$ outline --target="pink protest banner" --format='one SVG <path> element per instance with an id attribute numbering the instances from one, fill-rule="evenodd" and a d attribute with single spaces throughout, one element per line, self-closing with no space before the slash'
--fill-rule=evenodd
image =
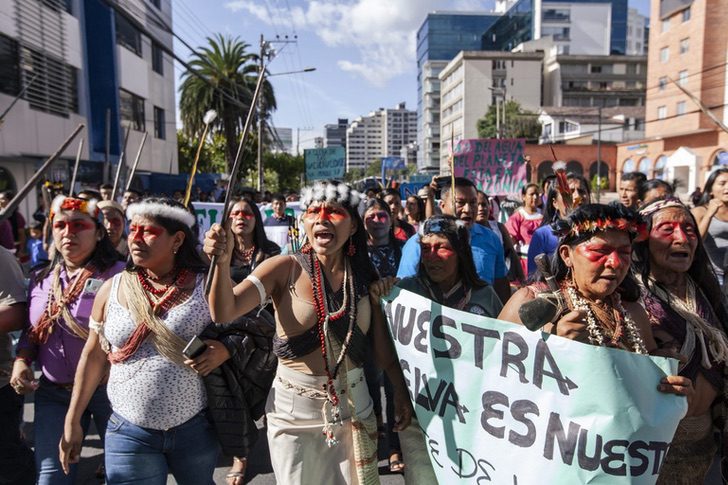
<path id="1" fill-rule="evenodd" d="M 521 189 L 526 185 L 526 165 L 524 159 L 525 139 L 464 139 L 456 143 L 454 153 L 454 163 L 455 175 L 468 178 L 474 182 L 478 188 L 488 195 L 503 195 L 520 196 Z"/>

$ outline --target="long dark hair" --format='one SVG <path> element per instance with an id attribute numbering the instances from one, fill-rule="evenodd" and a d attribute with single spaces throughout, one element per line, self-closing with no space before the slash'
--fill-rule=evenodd
<path id="1" fill-rule="evenodd" d="M 560 214 L 558 210 L 554 204 L 558 196 L 559 192 L 557 189 L 553 187 L 549 189 L 547 196 L 546 201 L 543 208 L 543 217 L 540 226 L 549 225 L 555 222 L 561 218 Z"/>
<path id="2" fill-rule="evenodd" d="M 254 229 L 253 238 L 256 248 L 256 252 L 263 250 L 271 244 L 264 229 L 264 224 L 260 210 L 256 204 L 247 198 L 237 196 L 232 198 L 232 202 L 231 207 L 241 202 L 247 203 L 254 215 L 255 224 Z"/>
<path id="3" fill-rule="evenodd" d="M 697 237 L 697 245 L 692 264 L 687 273 L 703 293 L 725 331 L 728 324 L 728 312 L 723 301 L 722 292 L 703 242 L 702 238 Z M 633 271 L 639 275 L 642 284 L 654 295 L 653 286 L 657 285 L 669 295 L 670 291 L 658 282 L 650 279 L 651 269 L 649 246 L 649 240 L 644 240 L 633 245 Z M 647 231 L 651 231 L 654 216 L 659 210 L 644 217 L 646 223 Z M 698 225 L 693 215 L 687 207 L 682 207 L 697 231 Z M 658 199 L 652 202 L 670 199 L 669 197 Z M 665 302 L 670 306 L 670 301 Z M 669 208 L 681 208 L 675 206 Z"/>
<path id="4" fill-rule="evenodd" d="M 207 271 L 207 264 L 204 262 L 196 248 L 197 241 L 191 228 L 181 221 L 167 217 L 153 214 L 145 214 L 143 215 L 164 228 L 168 234 L 172 235 L 181 230 L 185 235 L 184 240 L 178 249 L 175 258 L 175 264 L 177 268 L 184 268 L 194 273 L 203 273 Z M 184 205 L 171 198 L 165 197 L 151 197 L 143 200 L 142 202 L 154 203 L 182 209 L 183 211 L 189 211 Z M 134 264 L 130 255 L 127 262 L 126 270 L 136 272 L 139 268 Z"/>
<path id="5" fill-rule="evenodd" d="M 376 198 L 367 199 L 363 213 L 364 216 L 368 210 L 374 207 L 386 212 L 391 222 L 389 232 L 389 236 L 388 245 L 394 249 L 395 255 L 395 259 L 398 266 L 401 259 L 402 248 L 403 244 L 395 238 L 394 231 L 394 223 L 392 220 L 392 216 L 391 211 L 387 203 L 385 203 L 382 199 Z M 362 225 L 363 229 L 366 231 L 366 226 Z M 367 242 L 368 240 L 368 233 L 367 235 Z"/>
<path id="6" fill-rule="evenodd" d="M 423 221 L 425 218 L 425 204 L 423 199 L 413 194 L 408 196 L 405 200 L 405 207 L 407 202 L 410 198 L 414 199 L 416 204 L 418 208 L 418 214 L 416 218 L 414 218 L 418 223 Z"/>
<path id="7" fill-rule="evenodd" d="M 718 176 L 724 174 L 728 174 L 728 167 L 721 167 L 716 169 L 711 173 L 706 182 L 703 190 L 703 194 L 700 200 L 699 205 L 706 205 L 711 200 L 712 196 L 712 188 Z"/>
<path id="8" fill-rule="evenodd" d="M 577 207 L 565 220 L 559 220 L 552 224 L 555 233 L 560 235 L 557 250 L 553 255 L 551 261 L 551 269 L 557 281 L 564 281 L 569 273 L 569 269 L 559 254 L 558 248 L 564 245 L 574 248 L 579 244 L 588 240 L 603 230 L 584 231 L 577 234 L 570 229 L 585 223 L 607 220 L 625 219 L 628 223 L 636 225 L 642 221 L 638 213 L 619 204 L 614 203 L 609 205 L 599 204 L 588 204 Z M 617 289 L 623 299 L 631 302 L 638 301 L 640 297 L 639 285 L 629 271 Z M 545 282 L 544 276 L 538 271 L 534 277 L 535 281 Z"/>
<path id="9" fill-rule="evenodd" d="M 97 242 L 88 262 L 93 265 L 98 273 L 103 273 L 119 261 L 123 261 L 123 257 L 116 249 L 110 239 L 106 230 L 98 216 L 94 221 L 96 231 L 100 231 L 102 235 L 101 239 Z M 35 274 L 34 281 L 38 283 L 47 277 L 56 265 L 63 264 L 63 258 L 60 252 L 53 246 L 51 257 L 49 264 L 40 268 Z"/>
<path id="10" fill-rule="evenodd" d="M 472 288 L 488 286 L 488 283 L 482 280 L 479 276 L 476 269 L 470 245 L 470 232 L 465 226 L 458 223 L 458 219 L 451 215 L 435 215 L 423 222 L 424 227 L 422 232 L 425 236 L 430 234 L 441 235 L 447 238 L 453 249 L 458 256 L 458 274 L 465 284 Z M 422 278 L 428 278 L 425 270 L 420 260 L 418 263 L 417 275 Z M 436 224 L 441 227 L 436 231 L 428 232 L 428 229 Z"/>

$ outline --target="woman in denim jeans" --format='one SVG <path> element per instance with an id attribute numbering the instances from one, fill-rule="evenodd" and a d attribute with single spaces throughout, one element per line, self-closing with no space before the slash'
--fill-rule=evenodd
<path id="1" fill-rule="evenodd" d="M 170 471 L 179 484 L 210 485 L 220 448 L 206 415 L 207 398 L 202 378 L 230 356 L 219 342 L 207 341 L 207 349 L 195 360 L 186 360 L 182 352 L 188 341 L 200 333 L 210 322 L 210 313 L 203 291 L 205 266 L 195 249 L 195 241 L 191 231 L 196 219 L 180 204 L 170 199 L 148 199 L 128 207 L 130 260 L 127 269 L 102 286 L 94 304 L 90 336 L 83 353 L 60 447 L 61 460 L 65 469 L 79 458 L 81 444 L 80 413 L 106 372 L 110 372 L 107 390 L 113 411 L 106 434 L 106 456 L 107 483 L 165 484 Z"/>
<path id="2" fill-rule="evenodd" d="M 67 477 L 63 475 L 57 453 L 57 444 L 63 432 L 63 421 L 71 400 L 71 389 L 76 385 L 74 377 L 88 334 L 89 318 L 96 293 L 103 282 L 124 268 L 102 224 L 96 200 L 83 200 L 71 197 L 59 196 L 53 202 L 50 216 L 54 248 L 51 264 L 32 276 L 29 294 L 29 327 L 25 328 L 17 347 L 17 357 L 14 363 L 11 384 L 18 394 L 26 394 L 35 390 L 35 453 L 39 484 L 74 484 L 75 466 Z M 111 409 L 103 384 L 95 391 L 78 411 L 79 421 L 79 440 L 83 439 L 92 416 L 102 440 Z M 39 382 L 35 380 L 30 365 L 34 359 L 43 373 Z"/>

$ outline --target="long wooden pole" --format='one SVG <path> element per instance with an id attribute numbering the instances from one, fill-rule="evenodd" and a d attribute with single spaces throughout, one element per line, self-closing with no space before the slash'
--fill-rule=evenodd
<path id="1" fill-rule="evenodd" d="M 0 221 L 4 220 L 12 214 L 22 200 L 33 188 L 37 182 L 43 175 L 51 165 L 54 162 L 58 159 L 65 150 L 85 127 L 85 124 L 81 123 L 77 127 L 61 145 L 43 164 L 35 173 L 17 193 L 4 209 L 0 210 Z"/>
<path id="2" fill-rule="evenodd" d="M 189 175 L 189 179 L 187 185 L 184 198 L 183 203 L 186 207 L 188 206 L 191 198 L 191 192 L 193 185 L 202 148 L 203 148 L 208 131 L 210 125 L 206 123 L 201 137 L 191 171 Z"/>
<path id="3" fill-rule="evenodd" d="M 225 196 L 223 208 L 221 212 L 222 219 L 221 220 L 223 227 L 227 227 L 227 223 L 228 212 L 233 192 L 237 183 L 239 172 L 239 167 L 241 160 L 242 151 L 250 130 L 254 113 L 257 105 L 257 101 L 263 84 L 265 69 L 264 64 L 261 64 L 261 68 L 254 93 L 250 105 L 250 107 L 242 135 L 231 171 Z M 209 294 L 216 267 L 217 257 L 212 256 L 205 287 L 205 295 Z"/>
<path id="4" fill-rule="evenodd" d="M 119 179 L 122 167 L 125 165 L 124 161 L 128 140 L 129 134 L 132 128 L 128 127 L 127 128 L 121 153 L 119 159 L 115 176 L 112 191 L 111 198 L 112 202 L 116 197 Z"/>
<path id="5" fill-rule="evenodd" d="M 77 173 L 84 144 L 84 140 L 82 137 L 79 142 L 79 145 L 72 175 L 71 183 L 69 189 L 69 196 L 72 196 L 74 189 L 77 176 Z"/>
<path id="6" fill-rule="evenodd" d="M 128 179 L 125 186 L 125 191 L 128 191 L 130 189 L 132 181 L 140 159 L 146 140 L 148 136 L 148 132 L 145 131 L 136 156 L 130 173 L 128 176 Z"/>

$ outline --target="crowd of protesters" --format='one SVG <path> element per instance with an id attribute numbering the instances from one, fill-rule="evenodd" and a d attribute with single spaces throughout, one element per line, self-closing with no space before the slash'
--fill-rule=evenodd
<path id="1" fill-rule="evenodd" d="M 181 190 L 166 198 L 130 190 L 112 199 L 113 186 L 104 185 L 75 194 L 41 198 L 41 208 L 28 220 L 15 209 L 0 227 L 0 483 L 74 484 L 84 439 L 92 420 L 103 441 L 106 483 L 165 484 L 170 472 L 179 483 L 210 484 L 221 452 L 233 460 L 225 481 L 230 485 L 244 484 L 248 458 L 264 418 L 272 466 L 278 483 L 378 483 L 378 448 L 386 446 L 389 472 L 404 474 L 406 483 L 436 483 L 422 429 L 417 420 L 379 300 L 396 285 L 447 307 L 524 325 L 518 308 L 538 297 L 560 299 L 564 310 L 538 327 L 561 337 L 636 353 L 681 356 L 680 371 L 656 384 L 661 391 L 689 397 L 688 414 L 680 423 L 658 478 L 661 484 L 701 483 L 726 438 L 716 432 L 715 416 L 728 417 L 726 368 L 728 349 L 725 269 L 728 264 L 728 169 L 718 168 L 687 206 L 675 195 L 671 184 L 636 172 L 622 175 L 616 201 L 608 205 L 593 203 L 588 181 L 578 174 L 548 177 L 540 184 L 525 184 L 516 203 L 481 192 L 468 178 L 436 178 L 416 194 L 403 195 L 395 188 L 369 190 L 363 195 L 342 182 L 324 181 L 284 195 L 244 191 L 232 198 L 227 222 L 200 233 L 197 216 Z M 23 399 L 34 394 L 34 437 L 32 450 L 21 435 Z M 209 192 L 193 191 L 193 202 L 220 202 L 226 197 L 224 183 Z M 288 244 L 278 245 L 265 231 L 287 227 Z M 207 295 L 204 287 L 211 260 L 216 265 Z M 12 200 L 13 192 L 0 192 L 0 210 Z M 302 210 L 298 218 L 285 209 L 294 200 Z"/>

